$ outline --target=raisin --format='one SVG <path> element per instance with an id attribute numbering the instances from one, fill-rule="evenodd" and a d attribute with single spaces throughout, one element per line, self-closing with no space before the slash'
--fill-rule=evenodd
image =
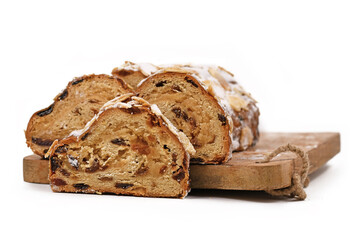
<path id="1" fill-rule="evenodd" d="M 121 146 L 128 146 L 130 145 L 126 144 L 126 140 L 125 140 L 122 138 L 118 138 L 111 140 L 111 143 Z"/>
<path id="2" fill-rule="evenodd" d="M 144 165 L 144 162 L 138 170 L 137 170 L 135 174 L 138 175 L 144 175 L 148 170 L 150 168 Z"/>
<path id="3" fill-rule="evenodd" d="M 167 166 L 165 165 L 161 167 L 159 171 L 160 174 L 164 174 L 166 172 Z"/>
<path id="4" fill-rule="evenodd" d="M 82 136 L 81 139 L 83 141 L 88 137 L 90 133 L 88 132 Z"/>
<path id="5" fill-rule="evenodd" d="M 162 87 L 168 82 L 166 81 L 161 81 L 157 83 L 154 85 L 157 87 Z"/>
<path id="6" fill-rule="evenodd" d="M 194 118 L 190 117 L 189 120 L 190 125 L 194 128 L 198 127 L 197 126 L 196 121 Z"/>
<path id="7" fill-rule="evenodd" d="M 132 184 L 130 183 L 115 183 L 115 186 L 116 188 L 127 189 L 135 185 Z"/>
<path id="8" fill-rule="evenodd" d="M 227 120 L 225 116 L 221 114 L 218 114 L 218 118 L 221 122 L 223 127 L 224 126 L 226 125 L 226 120 Z"/>
<path id="9" fill-rule="evenodd" d="M 151 114 L 149 120 L 149 125 L 153 127 L 156 126 L 160 126 L 160 122 L 158 118 L 157 119 L 156 115 Z"/>
<path id="10" fill-rule="evenodd" d="M 37 113 L 37 115 L 41 117 L 45 116 L 49 114 L 53 111 L 54 103 L 52 104 L 47 108 L 44 110 Z"/>
<path id="11" fill-rule="evenodd" d="M 32 142 L 40 146 L 51 146 L 53 142 L 53 140 L 47 139 L 38 138 L 32 137 Z"/>
<path id="12" fill-rule="evenodd" d="M 60 101 L 66 98 L 68 94 L 68 90 L 66 88 L 57 99 Z"/>
<path id="13" fill-rule="evenodd" d="M 203 159 L 198 157 L 199 158 L 192 158 L 189 160 L 193 163 L 200 163 L 205 161 Z"/>
<path id="14" fill-rule="evenodd" d="M 172 112 L 176 114 L 174 115 L 178 118 L 182 117 L 181 116 L 181 109 L 179 108 L 174 108 L 173 107 Z"/>
<path id="15" fill-rule="evenodd" d="M 168 150 L 168 152 L 171 152 L 171 149 L 168 147 L 166 146 L 168 145 L 164 145 L 163 148 Z"/>
<path id="16" fill-rule="evenodd" d="M 175 162 L 176 162 L 178 154 L 177 156 L 177 153 L 173 153 L 172 156 L 172 161 Z"/>
<path id="17" fill-rule="evenodd" d="M 90 173 L 92 173 L 98 170 L 100 167 L 98 159 L 95 159 L 92 165 L 92 166 L 89 167 L 85 169 L 85 172 Z"/>
<path id="18" fill-rule="evenodd" d="M 190 141 L 192 145 L 196 148 L 198 148 L 202 146 L 203 145 L 199 143 L 198 139 L 194 137 L 194 139 L 193 137 Z"/>
<path id="19" fill-rule="evenodd" d="M 183 168 L 181 167 L 175 172 L 174 173 L 172 177 L 174 179 L 178 182 L 180 183 L 182 179 L 183 180 L 185 177 L 185 172 Z"/>
<path id="20" fill-rule="evenodd" d="M 189 118 L 185 111 L 183 111 L 182 114 L 182 118 L 186 121 L 190 120 L 189 119 Z"/>
<path id="21" fill-rule="evenodd" d="M 63 153 L 67 152 L 68 148 L 67 150 L 67 145 L 62 145 L 64 146 L 60 146 L 54 151 L 57 153 Z"/>
<path id="22" fill-rule="evenodd" d="M 177 153 L 172 153 L 172 166 L 176 166 L 177 156 L 178 156 Z"/>
<path id="23" fill-rule="evenodd" d="M 70 174 L 67 170 L 63 169 L 58 170 L 61 172 L 59 173 L 63 173 L 61 174 L 67 177 L 71 175 Z"/>
<path id="24" fill-rule="evenodd" d="M 51 165 L 51 169 L 52 173 L 56 173 L 54 172 L 59 168 L 61 164 L 59 160 L 60 159 L 58 159 L 55 157 L 51 157 L 50 161 Z"/>
<path id="25" fill-rule="evenodd" d="M 172 87 L 172 90 L 175 92 L 182 92 L 181 88 L 177 85 L 174 84 Z"/>
<path id="26" fill-rule="evenodd" d="M 78 184 L 73 184 L 73 187 L 80 190 L 85 190 L 89 188 L 90 186 L 86 184 L 82 183 L 76 183 Z"/>
<path id="27" fill-rule="evenodd" d="M 58 186 L 63 186 L 68 184 L 63 180 L 58 178 L 54 178 L 56 179 L 52 179 L 51 182 L 53 185 Z"/>
<path id="28" fill-rule="evenodd" d="M 84 81 L 84 79 L 82 78 L 76 78 L 72 83 L 72 85 L 75 85 L 80 83 Z"/>
<path id="29" fill-rule="evenodd" d="M 192 84 L 194 87 L 198 88 L 198 86 L 190 77 L 186 76 L 185 79 L 188 83 Z"/>
<path id="30" fill-rule="evenodd" d="M 172 111 L 175 115 L 178 118 L 182 117 L 186 122 L 190 120 L 188 119 L 192 119 L 190 118 L 189 118 L 186 112 L 181 110 L 180 108 L 176 107 L 177 108 L 173 108 Z"/>

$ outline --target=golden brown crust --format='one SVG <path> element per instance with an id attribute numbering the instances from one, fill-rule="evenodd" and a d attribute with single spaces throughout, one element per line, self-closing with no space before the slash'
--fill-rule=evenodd
<path id="1" fill-rule="evenodd" d="M 43 156 L 52 143 L 57 137 L 49 133 L 46 138 L 40 137 L 34 135 L 34 127 L 45 130 L 45 129 L 36 122 L 38 118 L 44 117 L 48 115 L 53 113 L 53 111 L 57 111 L 57 108 L 60 103 L 67 100 L 69 93 L 74 88 L 78 88 L 80 92 L 82 89 L 78 87 L 82 82 L 91 81 L 97 81 L 94 79 L 108 79 L 105 81 L 112 82 L 113 86 L 117 85 L 117 90 L 114 92 L 118 92 L 120 94 L 127 92 L 133 92 L 129 86 L 122 80 L 118 78 L 104 74 L 97 75 L 93 74 L 89 75 L 85 75 L 81 77 L 74 78 L 73 80 L 68 83 L 66 88 L 54 98 L 54 102 L 48 107 L 38 111 L 33 114 L 30 119 L 25 132 L 26 141 L 27 145 L 31 148 L 34 153 L 38 155 Z M 61 131 L 63 132 L 62 137 L 67 135 L 72 131 L 64 129 Z M 92 103 L 97 106 L 102 105 L 101 101 L 97 102 Z M 97 111 L 95 106 L 94 113 L 90 114 L 93 115 Z M 116 96 L 115 95 L 110 97 L 110 99 Z M 75 99 L 78 96 L 74 96 Z M 68 114 L 63 112 L 62 114 Z M 87 118 L 86 122 L 89 120 Z"/>
<path id="2" fill-rule="evenodd" d="M 62 192 L 104 193 L 122 194 L 127 195 L 157 197 L 171 197 L 182 198 L 186 196 L 189 189 L 189 157 L 183 145 L 178 138 L 169 128 L 167 124 L 164 120 L 151 110 L 149 105 L 135 97 L 130 100 L 126 99 L 121 102 L 131 104 L 131 107 L 115 103 L 109 104 L 100 111 L 78 136 L 73 135 L 61 140 L 54 141 L 47 154 L 50 160 L 50 175 L 49 177 L 53 191 Z M 79 152 L 91 144 L 87 140 L 104 126 L 107 120 L 111 119 L 113 125 L 115 121 L 120 121 L 123 114 L 132 116 L 127 121 L 127 126 L 121 125 L 125 128 L 130 128 L 132 121 L 138 121 L 135 118 L 143 113 L 147 120 L 144 124 L 154 131 L 163 134 L 160 136 L 166 136 L 165 141 L 172 145 L 171 150 L 164 144 L 163 152 L 172 151 L 172 155 L 165 155 L 169 158 L 162 157 L 162 161 L 166 169 L 162 169 L 173 176 L 165 181 L 159 181 L 155 184 L 160 190 L 154 189 L 145 182 L 143 185 L 139 184 L 146 177 L 160 178 L 154 172 L 164 173 L 160 167 L 160 171 L 153 167 L 152 163 L 160 161 L 152 156 L 153 151 L 159 152 L 159 149 L 151 150 L 151 146 L 146 144 L 147 148 L 139 145 L 131 141 L 126 143 L 122 141 L 112 142 L 116 145 L 119 145 L 120 149 L 126 148 L 130 151 L 136 151 L 141 154 L 148 157 L 147 164 L 137 170 L 135 175 L 131 177 L 132 181 L 126 180 L 130 177 L 112 179 L 115 174 L 125 170 L 112 164 L 118 162 L 128 161 L 130 159 L 120 158 L 106 160 L 109 167 L 99 170 L 113 177 L 102 177 L 101 182 L 94 181 L 91 175 L 98 174 L 97 170 L 91 171 L 83 171 L 82 162 L 77 162 L 77 168 L 66 168 L 66 163 L 62 160 L 67 153 L 72 149 L 76 149 L 75 152 Z M 103 141 L 105 137 L 113 137 L 99 132 L 100 139 L 97 142 Z M 106 155 L 110 156 L 118 150 L 112 152 L 107 150 Z M 161 148 L 163 142 L 160 141 L 156 146 Z M 165 166 L 171 166 L 173 173 Z M 112 132 L 113 136 L 118 136 L 116 132 Z M 99 150 L 93 149 L 89 152 L 96 152 Z M 174 162 L 174 153 L 177 160 L 178 161 Z M 134 158 L 129 161 L 139 161 Z M 107 148 L 101 146 L 102 151 Z M 180 152 L 175 150 L 180 148 Z M 81 180 L 81 184 L 76 182 Z M 163 187 L 158 185 L 165 184 Z M 102 162 L 101 158 L 98 162 Z"/>

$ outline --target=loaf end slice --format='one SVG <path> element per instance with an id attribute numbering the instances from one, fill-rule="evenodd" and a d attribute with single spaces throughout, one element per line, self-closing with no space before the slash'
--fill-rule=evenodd
<path id="1" fill-rule="evenodd" d="M 54 98 L 54 102 L 48 107 L 33 114 L 29 122 L 25 133 L 27 145 L 31 148 L 34 153 L 43 157 L 52 144 L 54 140 L 63 138 L 67 136 L 74 130 L 83 128 L 88 121 L 97 113 L 103 104 L 119 95 L 132 91 L 124 81 L 118 78 L 102 74 L 98 75 L 91 74 L 76 78 L 68 84 L 64 91 Z"/>

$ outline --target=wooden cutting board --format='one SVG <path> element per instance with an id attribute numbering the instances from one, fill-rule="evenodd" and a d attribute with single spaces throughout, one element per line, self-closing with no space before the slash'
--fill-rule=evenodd
<path id="1" fill-rule="evenodd" d="M 340 152 L 340 133 L 262 133 L 259 141 L 255 147 L 246 151 L 234 153 L 232 159 L 226 163 L 221 165 L 190 165 L 191 187 L 194 189 L 217 189 L 240 190 L 259 190 L 278 189 L 287 187 L 291 185 L 292 177 L 293 173 L 301 167 L 301 160 L 297 158 L 295 154 L 291 153 L 282 153 L 269 162 L 264 162 L 265 157 L 278 147 L 290 143 L 300 148 L 308 154 L 310 162 L 310 173 L 315 171 Z M 44 160 L 40 157 L 36 155 L 31 155 L 23 158 L 23 167 L 24 181 L 32 183 L 48 183 L 48 160 Z"/>

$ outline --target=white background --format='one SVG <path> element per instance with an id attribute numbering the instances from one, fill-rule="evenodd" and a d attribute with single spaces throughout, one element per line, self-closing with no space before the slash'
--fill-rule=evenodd
<path id="1" fill-rule="evenodd" d="M 335 239 L 359 239 L 359 143 L 360 17 L 360 1 L 185 1 L 58 1 L 0 1 L 1 134 L 0 143 L 2 153 L 1 176 L 0 239 L 92 239 L 99 238 L 198 239 L 304 239 L 308 238 Z M 218 64 L 234 72 L 241 84 L 258 100 L 261 113 L 261 129 L 268 131 L 340 131 L 342 138 L 342 152 L 316 174 L 307 190 L 308 198 L 304 201 L 276 200 L 263 193 L 242 192 L 194 191 L 184 200 L 51 193 L 50 186 L 24 183 L 22 179 L 22 158 L 32 152 L 26 147 L 23 131 L 32 113 L 49 105 L 55 97 L 73 77 L 91 73 L 110 73 L 113 67 L 121 65 L 126 60 L 137 62 L 170 63 L 188 62 Z"/>

